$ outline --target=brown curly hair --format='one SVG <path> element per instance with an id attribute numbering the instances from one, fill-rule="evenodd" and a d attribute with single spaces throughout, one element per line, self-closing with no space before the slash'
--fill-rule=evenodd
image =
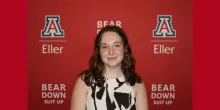
<path id="1" fill-rule="evenodd" d="M 136 83 L 142 83 L 141 77 L 135 72 L 135 60 L 133 56 L 132 55 L 132 51 L 129 44 L 127 37 L 123 29 L 117 26 L 105 26 L 97 35 L 95 41 L 94 48 L 94 52 L 92 56 L 90 58 L 89 64 L 89 68 L 81 73 L 80 75 L 82 79 L 83 79 L 87 86 L 92 86 L 90 85 L 95 84 L 99 87 L 103 87 L 105 82 L 105 79 L 103 75 L 103 72 L 105 68 L 104 64 L 101 59 L 101 57 L 99 53 L 100 48 L 100 44 L 102 37 L 103 33 L 108 32 L 116 32 L 122 39 L 126 52 L 124 53 L 124 57 L 122 61 L 121 68 L 125 77 L 125 81 L 131 85 L 132 86 Z"/>

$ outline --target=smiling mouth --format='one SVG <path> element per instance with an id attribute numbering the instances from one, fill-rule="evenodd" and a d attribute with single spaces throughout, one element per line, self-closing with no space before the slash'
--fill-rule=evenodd
<path id="1" fill-rule="evenodd" d="M 116 59 L 118 57 L 112 57 L 107 59 L 111 61 Z"/>

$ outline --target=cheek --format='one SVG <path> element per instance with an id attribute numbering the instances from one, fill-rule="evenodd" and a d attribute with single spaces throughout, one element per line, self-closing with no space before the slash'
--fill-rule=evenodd
<path id="1" fill-rule="evenodd" d="M 123 55 L 125 51 L 124 48 L 117 48 L 116 50 L 119 55 Z"/>
<path id="2" fill-rule="evenodd" d="M 100 56 L 103 57 L 107 55 L 108 53 L 105 51 L 100 50 Z"/>

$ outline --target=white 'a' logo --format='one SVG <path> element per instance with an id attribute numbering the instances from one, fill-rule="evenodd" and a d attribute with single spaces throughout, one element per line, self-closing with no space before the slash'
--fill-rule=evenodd
<path id="1" fill-rule="evenodd" d="M 176 30 L 173 29 L 172 22 L 172 16 L 170 15 L 158 15 L 157 19 L 158 23 L 156 28 L 157 29 L 153 30 L 153 37 L 158 38 L 175 38 L 176 36 Z"/>
<path id="2" fill-rule="evenodd" d="M 43 30 L 41 30 L 41 37 L 44 38 L 63 38 L 64 36 L 64 29 L 63 31 L 60 25 L 60 16 L 56 15 L 52 16 L 54 15 L 48 15 L 46 16 L 45 17 L 45 25 Z"/>

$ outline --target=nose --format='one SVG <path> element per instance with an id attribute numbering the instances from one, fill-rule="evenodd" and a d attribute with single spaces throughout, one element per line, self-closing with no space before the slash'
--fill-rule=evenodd
<path id="1" fill-rule="evenodd" d="M 113 47 L 109 47 L 109 55 L 113 55 L 114 53 L 114 48 Z"/>

